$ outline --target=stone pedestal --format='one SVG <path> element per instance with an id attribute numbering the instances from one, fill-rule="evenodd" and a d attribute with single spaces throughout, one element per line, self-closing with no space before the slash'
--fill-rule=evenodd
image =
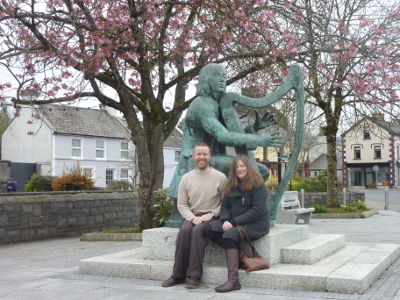
<path id="1" fill-rule="evenodd" d="M 308 235 L 308 226 L 286 225 L 276 225 L 275 227 L 271 228 L 270 233 L 267 235 L 254 242 L 254 245 L 259 253 L 261 255 L 272 265 L 281 262 L 281 249 L 286 246 L 288 246 L 306 239 Z M 178 230 L 177 228 L 164 227 L 145 230 L 143 233 L 143 258 L 149 260 L 174 260 L 175 246 L 175 241 L 177 236 Z M 206 250 L 205 263 L 221 265 L 220 264 L 225 262 L 225 257 L 223 249 L 210 242 Z"/>
<path id="2" fill-rule="evenodd" d="M 239 275 L 242 286 L 247 287 L 294 290 L 327 291 L 345 293 L 363 293 L 400 255 L 400 245 L 396 244 L 354 243 L 345 243 L 344 235 L 332 234 L 308 234 L 308 225 L 276 225 L 268 235 L 254 243 L 260 254 L 264 256 L 271 265 L 270 269 L 247 273 L 240 269 Z M 158 228 L 143 231 L 143 248 L 105 255 L 82 260 L 80 266 L 80 272 L 87 274 L 159 280 L 164 280 L 170 276 L 172 271 L 176 236 L 179 230 L 175 228 Z M 225 282 L 227 273 L 224 254 L 222 249 L 210 243 L 206 251 L 203 277 L 201 284 L 217 285 Z"/>

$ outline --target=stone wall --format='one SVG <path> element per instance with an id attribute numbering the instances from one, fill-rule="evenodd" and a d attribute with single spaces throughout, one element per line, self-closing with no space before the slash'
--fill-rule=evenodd
<path id="1" fill-rule="evenodd" d="M 58 237 L 73 236 L 88 232 L 127 227 L 138 226 L 140 209 L 137 192 L 128 191 L 94 191 L 92 192 L 57 192 L 35 193 L 18 193 L 0 194 L 0 244 L 5 243 Z"/>
<path id="2" fill-rule="evenodd" d="M 312 207 L 317 204 L 327 206 L 327 193 L 325 192 L 315 192 L 313 193 L 309 192 L 305 192 L 304 195 L 304 206 L 307 208 Z M 346 205 L 348 205 L 359 200 L 365 202 L 365 193 L 363 192 L 346 192 L 347 196 L 346 197 Z M 343 204 L 343 192 L 338 192 L 339 203 Z M 301 196 L 300 191 L 299 193 L 299 201 Z"/>

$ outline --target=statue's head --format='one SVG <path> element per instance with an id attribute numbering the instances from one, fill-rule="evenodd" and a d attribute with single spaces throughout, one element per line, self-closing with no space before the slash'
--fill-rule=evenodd
<path id="1" fill-rule="evenodd" d="M 199 78 L 198 82 L 196 96 L 211 96 L 217 94 L 224 94 L 226 86 L 226 73 L 225 69 L 218 64 L 212 63 L 207 65 L 202 68 L 199 74 Z"/>

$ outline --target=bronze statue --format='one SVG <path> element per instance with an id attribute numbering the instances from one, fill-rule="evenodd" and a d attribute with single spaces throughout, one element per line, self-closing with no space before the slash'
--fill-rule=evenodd
<path id="1" fill-rule="evenodd" d="M 257 108 L 268 106 L 277 101 L 294 87 L 297 93 L 298 102 L 304 101 L 302 94 L 302 80 L 299 67 L 293 65 L 288 77 L 282 85 L 268 97 L 258 98 L 252 98 L 234 93 L 226 93 L 226 73 L 223 67 L 212 63 L 203 67 L 199 75 L 196 97 L 189 107 L 184 123 L 182 149 L 178 165 L 175 171 L 168 195 L 176 200 L 171 220 L 167 221 L 167 226 L 178 227 L 181 218 L 176 208 L 176 201 L 179 183 L 182 176 L 189 171 L 195 168 L 192 158 L 192 151 L 197 143 L 203 142 L 209 145 L 212 153 L 211 166 L 226 173 L 234 157 L 226 155 L 226 146 L 233 146 L 237 154 L 247 155 L 255 168 L 260 172 L 264 179 L 268 179 L 269 174 L 268 170 L 264 165 L 256 163 L 252 151 L 259 146 L 279 146 L 283 144 L 283 138 L 275 134 L 256 133 L 260 126 L 255 125 L 251 133 L 246 133 L 237 115 L 234 104 L 238 103 L 247 106 Z M 302 136 L 303 122 L 301 119 L 296 125 L 300 130 Z M 302 119 L 304 115 L 301 106 L 300 113 Z M 269 125 L 268 120 L 261 128 Z"/>

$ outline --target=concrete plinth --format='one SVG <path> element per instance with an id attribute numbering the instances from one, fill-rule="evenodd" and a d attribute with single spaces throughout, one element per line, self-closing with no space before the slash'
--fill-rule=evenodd
<path id="1" fill-rule="evenodd" d="M 308 235 L 308 226 L 286 225 L 276 225 L 271 229 L 269 234 L 254 242 L 254 245 L 261 256 L 265 257 L 271 266 L 272 265 L 281 262 L 281 249 L 285 247 L 304 240 Z M 164 228 L 156 228 L 143 231 L 143 258 L 147 260 L 174 260 L 175 245 L 178 229 L 176 228 L 162 227 Z M 210 242 L 206 250 L 205 263 L 214 264 L 221 264 L 221 262 L 225 262 L 224 250 Z"/>
<path id="2" fill-rule="evenodd" d="M 247 273 L 240 269 L 240 279 L 242 286 L 289 290 L 327 291 L 345 293 L 363 293 L 400 255 L 400 245 L 394 244 L 366 243 L 344 243 L 344 235 L 313 234 L 308 236 L 308 226 L 302 225 L 278 225 L 272 229 L 269 235 L 255 242 L 256 249 L 271 263 L 270 269 Z M 99 275 L 159 280 L 164 280 L 171 275 L 173 265 L 174 245 L 177 229 L 169 228 L 160 228 L 143 231 L 143 248 L 116 253 L 82 260 L 80 266 L 81 273 Z M 225 281 L 227 272 L 222 249 L 210 244 L 207 250 L 202 281 L 205 284 L 218 284 Z"/>

